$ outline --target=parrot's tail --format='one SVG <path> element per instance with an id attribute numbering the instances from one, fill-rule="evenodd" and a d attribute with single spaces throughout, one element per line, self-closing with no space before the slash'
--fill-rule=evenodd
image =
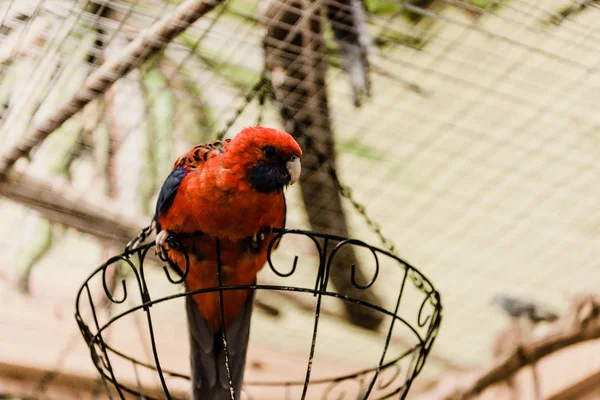
<path id="1" fill-rule="evenodd" d="M 229 400 L 233 398 L 230 388 L 226 366 L 223 340 L 221 330 L 215 333 L 208 322 L 200 313 L 196 303 L 191 296 L 186 296 L 186 305 L 188 324 L 190 335 L 190 349 L 192 388 L 192 400 Z M 254 295 L 254 291 L 250 291 L 241 313 L 229 324 L 226 330 L 228 355 L 231 378 L 236 400 L 241 398 L 241 391 L 246 360 L 246 356 L 249 336 L 250 320 Z"/>

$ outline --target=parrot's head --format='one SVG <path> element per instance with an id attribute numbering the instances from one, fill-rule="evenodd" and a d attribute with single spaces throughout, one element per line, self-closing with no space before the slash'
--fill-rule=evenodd
<path id="1" fill-rule="evenodd" d="M 262 127 L 249 127 L 244 129 L 234 137 L 228 145 L 227 151 L 236 162 L 238 168 L 242 168 L 252 187 L 261 193 L 274 193 L 282 191 L 285 186 L 294 184 L 299 178 L 301 171 L 300 159 L 302 151 L 295 139 L 287 133 L 275 129 Z"/>

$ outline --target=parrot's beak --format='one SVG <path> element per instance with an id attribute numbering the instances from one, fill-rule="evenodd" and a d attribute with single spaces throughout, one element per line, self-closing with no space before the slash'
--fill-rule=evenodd
<path id="1" fill-rule="evenodd" d="M 298 179 L 300 176 L 301 170 L 301 166 L 300 159 L 296 156 L 294 155 L 286 164 L 286 168 L 290 176 L 290 178 L 289 185 L 293 185 Z"/>

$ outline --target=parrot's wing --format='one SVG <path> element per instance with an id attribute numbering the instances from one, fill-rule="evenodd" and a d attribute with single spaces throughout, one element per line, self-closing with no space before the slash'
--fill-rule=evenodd
<path id="1" fill-rule="evenodd" d="M 188 172 L 184 169 L 180 168 L 175 168 L 169 175 L 160 190 L 156 206 L 155 217 L 158 231 L 162 230 L 161 229 L 158 218 L 162 213 L 169 209 L 173 202 L 179 186 L 181 182 Z"/>
<path id="2" fill-rule="evenodd" d="M 231 140 L 226 139 L 204 144 L 200 144 L 194 147 L 189 151 L 177 159 L 174 165 L 174 168 L 167 178 L 161 188 L 157 202 L 155 213 L 155 218 L 157 225 L 157 230 L 160 232 L 161 228 L 158 220 L 160 215 L 168 210 L 173 203 L 178 189 L 185 176 L 191 171 L 196 171 L 201 170 L 204 163 L 210 158 L 222 155 L 226 144 Z"/>
<path id="3" fill-rule="evenodd" d="M 232 139 L 216 140 L 215 142 L 197 145 L 177 159 L 174 164 L 174 169 L 180 168 L 184 168 L 188 170 L 194 170 L 201 169 L 204 162 L 213 157 L 223 155 L 225 146 Z"/>
<path id="4" fill-rule="evenodd" d="M 330 20 L 335 39 L 340 49 L 340 54 L 342 58 L 342 67 L 349 77 L 352 89 L 354 102 L 356 106 L 360 106 L 363 95 L 370 96 L 370 88 L 368 56 L 370 52 L 374 52 L 375 48 L 373 40 L 368 28 L 365 11 L 361 0 L 337 0 L 328 2 L 327 11 L 328 20 Z"/>
<path id="5" fill-rule="evenodd" d="M 202 317 L 195 302 L 191 296 L 186 296 L 186 303 L 188 326 L 190 333 L 190 352 L 192 376 L 192 400 L 208 399 L 213 400 L 229 400 L 231 396 L 228 382 L 223 343 L 221 332 L 213 332 L 206 319 Z M 251 291 L 241 312 L 231 323 L 226 330 L 230 371 L 236 398 L 240 397 L 246 360 L 246 356 L 249 337 L 250 321 L 254 296 L 254 291 Z"/>

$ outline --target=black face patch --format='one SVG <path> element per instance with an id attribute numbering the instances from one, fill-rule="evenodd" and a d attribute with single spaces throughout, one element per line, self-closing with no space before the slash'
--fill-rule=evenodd
<path id="1" fill-rule="evenodd" d="M 251 171 L 251 184 L 253 188 L 263 193 L 271 193 L 280 192 L 284 186 L 288 184 L 290 180 L 290 176 L 285 166 L 277 164 L 258 163 Z"/>

